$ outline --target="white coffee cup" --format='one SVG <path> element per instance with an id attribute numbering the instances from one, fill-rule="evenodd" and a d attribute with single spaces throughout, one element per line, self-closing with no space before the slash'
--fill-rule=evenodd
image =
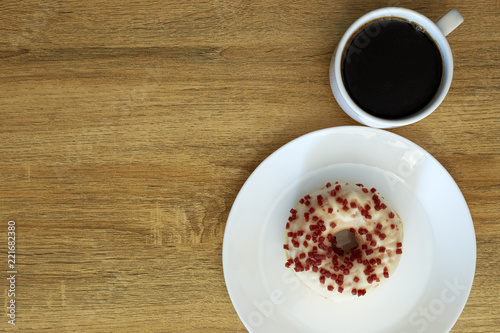
<path id="1" fill-rule="evenodd" d="M 352 118 L 360 123 L 371 127 L 380 128 L 391 128 L 398 127 L 414 123 L 424 118 L 433 112 L 441 103 L 444 99 L 450 87 L 453 73 L 453 59 L 450 47 L 445 37 L 463 22 L 463 18 L 457 10 L 453 9 L 445 15 L 436 23 L 421 14 L 409 9 L 394 7 L 388 7 L 375 10 L 366 14 L 353 23 L 347 30 L 341 39 L 331 60 L 330 67 L 330 82 L 333 93 L 340 107 Z M 443 70 L 441 82 L 437 92 L 432 100 L 421 110 L 407 117 L 395 119 L 385 119 L 374 116 L 361 109 L 352 99 L 346 89 L 344 84 L 341 70 L 344 51 L 348 43 L 354 35 L 358 32 L 360 28 L 372 21 L 393 17 L 403 19 L 421 26 L 436 43 L 442 56 L 442 65 Z"/>

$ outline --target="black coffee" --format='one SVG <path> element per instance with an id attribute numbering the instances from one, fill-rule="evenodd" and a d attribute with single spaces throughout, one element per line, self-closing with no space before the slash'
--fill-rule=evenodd
<path id="1" fill-rule="evenodd" d="M 343 58 L 342 73 L 344 84 L 350 96 L 361 109 L 375 116 L 386 119 L 394 119 L 401 118 L 414 114 L 424 107 L 432 100 L 439 88 L 442 76 L 442 59 L 437 45 L 421 27 L 399 18 L 388 18 L 371 22 L 361 28 L 348 44 Z"/>

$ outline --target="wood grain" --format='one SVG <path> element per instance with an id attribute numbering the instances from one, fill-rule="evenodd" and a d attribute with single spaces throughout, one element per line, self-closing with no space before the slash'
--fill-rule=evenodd
<path id="1" fill-rule="evenodd" d="M 9 220 L 17 221 L 16 327 L 12 327 L 2 314 L 0 331 L 108 332 L 246 332 L 227 295 L 222 268 L 222 242 L 226 220 L 236 194 L 256 166 L 278 147 L 303 134 L 330 126 L 357 125 L 338 107 L 329 88 L 328 68 L 333 49 L 347 27 L 357 18 L 369 10 L 390 5 L 411 8 L 435 20 L 455 6 L 466 20 L 448 39 L 454 54 L 455 70 L 451 90 L 438 111 L 419 123 L 390 131 L 412 140 L 432 154 L 449 171 L 465 195 L 474 221 L 478 250 L 475 282 L 467 304 L 452 332 L 499 332 L 500 244 L 499 210 L 500 188 L 499 134 L 500 130 L 500 48 L 499 3 L 485 0 L 469 1 L 309 1 L 115 1 L 2 0 L 0 6 L 0 219 L 3 230 Z M 7 283 L 2 283 L 1 295 L 7 307 Z"/>

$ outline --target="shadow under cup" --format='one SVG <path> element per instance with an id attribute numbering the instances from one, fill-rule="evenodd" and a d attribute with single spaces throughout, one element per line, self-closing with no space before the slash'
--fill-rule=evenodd
<path id="1" fill-rule="evenodd" d="M 341 76 L 344 87 L 352 101 L 362 110 L 371 116 L 385 120 L 395 120 L 411 118 L 426 109 L 436 98 L 443 82 L 444 72 L 443 58 L 440 47 L 424 27 L 405 18 L 393 16 L 387 16 L 372 20 L 359 27 L 351 36 L 346 43 L 341 57 Z"/>

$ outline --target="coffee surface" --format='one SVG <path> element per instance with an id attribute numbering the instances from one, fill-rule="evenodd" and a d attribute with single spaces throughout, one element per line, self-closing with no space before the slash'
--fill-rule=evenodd
<path id="1" fill-rule="evenodd" d="M 342 66 L 342 75 L 346 89 L 356 104 L 365 111 L 375 116 L 386 119 L 394 119 L 403 118 L 416 113 L 427 105 L 434 97 L 440 85 L 442 76 L 442 59 L 437 45 L 421 27 L 404 20 L 396 18 L 392 18 L 372 22 L 363 27 L 351 40 L 345 51 Z"/>

